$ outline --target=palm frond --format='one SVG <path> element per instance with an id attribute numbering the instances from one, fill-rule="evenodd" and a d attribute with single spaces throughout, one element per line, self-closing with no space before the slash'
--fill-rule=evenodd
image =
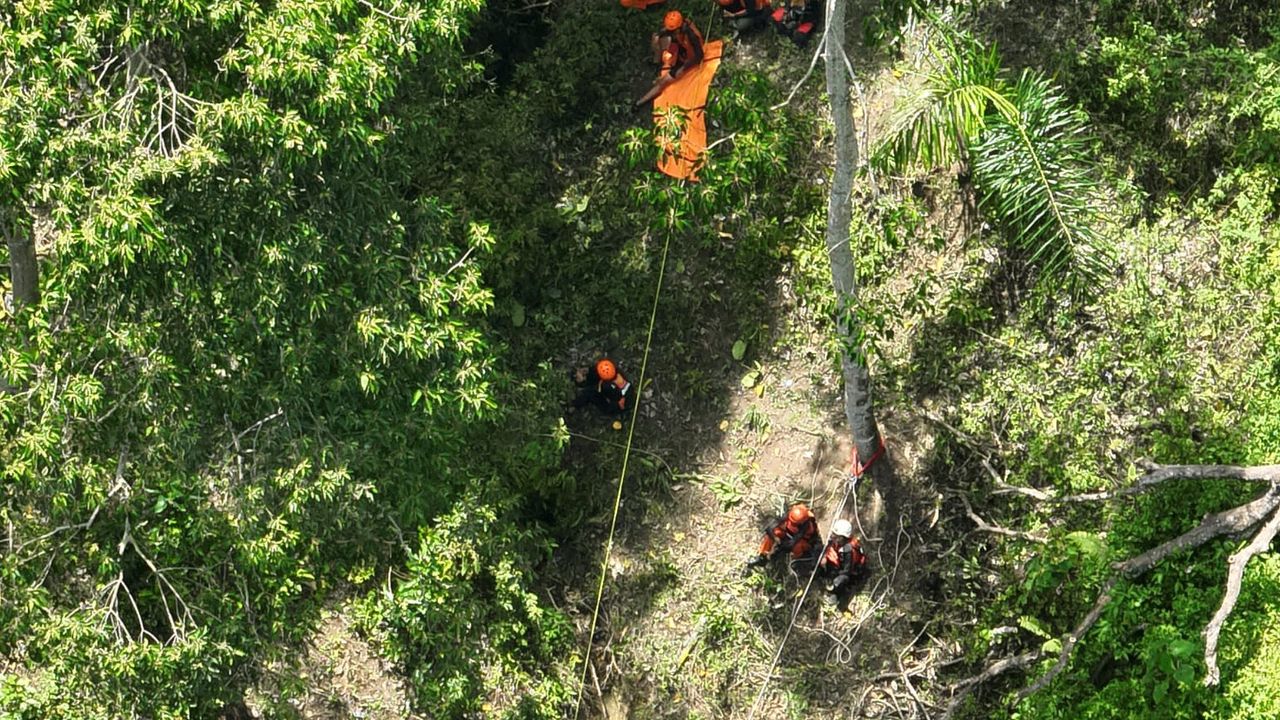
<path id="1" fill-rule="evenodd" d="M 989 103 L 1001 97 L 1000 60 L 994 48 L 984 48 L 970 37 L 944 34 L 930 61 L 930 66 L 914 87 L 912 93 L 899 101 L 891 117 L 885 138 L 873 152 L 872 162 L 884 170 L 902 171 L 915 167 L 936 167 L 953 163 L 964 158 L 970 145 L 985 125 Z"/>
<path id="2" fill-rule="evenodd" d="M 1071 296 L 1080 298 L 1096 287 L 1112 268 L 1112 255 L 1094 229 L 1097 218 L 1092 199 L 1096 186 L 1084 119 L 1044 77 L 1025 71 L 1004 102 L 993 102 L 994 112 L 971 151 L 974 177 L 982 196 L 982 206 L 1022 252 L 1026 261 L 1040 269 L 1042 281 L 1060 282 Z"/>

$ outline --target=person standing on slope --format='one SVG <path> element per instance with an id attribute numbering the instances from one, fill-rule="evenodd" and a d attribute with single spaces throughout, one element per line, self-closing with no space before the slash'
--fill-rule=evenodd
<path id="1" fill-rule="evenodd" d="M 847 602 L 858 580 L 862 578 L 866 570 L 866 556 L 858 539 L 853 536 L 852 524 L 849 520 L 842 518 L 835 521 L 832 527 L 832 534 L 828 541 L 819 561 L 818 570 L 824 581 L 824 585 L 827 592 L 827 601 L 831 604 L 842 604 Z"/>
<path id="2" fill-rule="evenodd" d="M 593 367 L 579 367 L 573 371 L 572 378 L 579 392 L 571 404 L 574 409 L 592 405 L 607 414 L 617 417 L 613 423 L 614 429 L 622 429 L 621 419 L 631 410 L 634 404 L 631 384 L 619 371 L 615 362 L 607 358 L 601 358 Z"/>

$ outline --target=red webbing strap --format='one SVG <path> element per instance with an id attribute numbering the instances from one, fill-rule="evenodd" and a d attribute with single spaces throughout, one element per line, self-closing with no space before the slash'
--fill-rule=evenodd
<path id="1" fill-rule="evenodd" d="M 881 434 L 878 448 L 873 454 L 869 460 L 864 464 L 859 463 L 857 444 L 855 441 L 851 455 L 851 467 L 850 472 L 855 478 L 859 478 L 873 465 L 875 461 L 882 457 L 885 451 L 885 443 Z"/>

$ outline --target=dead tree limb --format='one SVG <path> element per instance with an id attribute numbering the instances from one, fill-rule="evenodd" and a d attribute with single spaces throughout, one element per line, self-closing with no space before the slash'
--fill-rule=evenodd
<path id="1" fill-rule="evenodd" d="M 952 696 L 943 716 L 943 720 L 949 718 L 955 711 L 966 696 L 976 687 L 1006 672 L 1015 670 L 1024 671 L 1033 663 L 1041 658 L 1044 653 L 1038 649 L 1015 656 L 1006 657 L 991 664 L 980 673 L 964 680 L 957 682 L 951 686 Z"/>
<path id="2" fill-rule="evenodd" d="M 1219 536 L 1244 532 L 1263 520 L 1280 505 L 1280 487 L 1274 487 L 1267 493 L 1244 505 L 1224 511 L 1207 515 L 1197 527 L 1138 556 L 1113 565 L 1114 569 L 1131 578 L 1142 574 L 1170 555 L 1181 550 L 1196 548 Z"/>
<path id="3" fill-rule="evenodd" d="M 1254 555 L 1267 550 L 1280 528 L 1280 511 L 1276 511 L 1257 534 L 1251 543 L 1230 557 L 1227 588 L 1219 608 L 1204 631 L 1205 643 L 1205 659 L 1207 671 L 1204 683 L 1207 687 L 1217 685 L 1220 679 L 1217 657 L 1218 640 L 1223 624 L 1233 610 L 1240 594 L 1243 576 L 1247 565 Z"/>
<path id="4" fill-rule="evenodd" d="M 1062 649 L 1054 666 L 1031 685 L 1019 692 L 1018 699 L 1023 699 L 1047 686 L 1065 667 L 1076 644 L 1098 620 L 1102 612 L 1111 600 L 1111 592 L 1121 577 L 1133 578 L 1143 574 L 1170 555 L 1181 550 L 1196 548 L 1220 536 L 1244 531 L 1254 526 L 1280 507 L 1280 486 L 1273 486 L 1270 491 L 1243 506 L 1207 515 L 1197 527 L 1138 556 L 1112 566 L 1120 574 L 1108 580 L 1093 608 L 1071 633 L 1062 639 Z"/>
<path id="5" fill-rule="evenodd" d="M 975 524 L 978 531 L 1018 538 L 1040 543 L 1046 543 L 1047 539 L 1043 536 L 1035 533 L 1014 530 L 991 524 L 975 513 L 967 497 L 962 493 L 957 493 L 964 504 L 968 517 Z"/>
<path id="6" fill-rule="evenodd" d="M 1104 586 L 1092 609 L 1070 633 L 1062 639 L 1062 647 L 1057 661 L 1052 668 L 1033 683 L 1019 692 L 1018 699 L 1020 700 L 1038 691 L 1049 684 L 1065 667 L 1076 644 L 1092 627 L 1100 617 L 1102 612 L 1112 600 L 1112 591 L 1120 578 L 1112 577 Z"/>
<path id="7" fill-rule="evenodd" d="M 1039 489 L 1005 484 L 997 479 L 995 494 L 1020 494 L 1051 503 L 1094 502 L 1138 495 L 1170 480 L 1187 479 L 1233 479 L 1251 482 L 1268 483 L 1280 482 L 1280 465 L 1252 466 L 1210 465 L 1168 465 L 1146 464 L 1145 473 L 1132 485 L 1118 490 L 1094 492 L 1060 496 Z"/>
<path id="8" fill-rule="evenodd" d="M 1222 465 L 1166 465 L 1150 464 L 1145 466 L 1146 472 L 1137 485 L 1154 485 L 1169 479 L 1224 479 L 1224 478 L 1273 483 L 1280 482 L 1280 465 L 1246 466 Z"/>
<path id="9" fill-rule="evenodd" d="M 1248 503 L 1220 512 L 1207 514 L 1196 527 L 1135 557 L 1111 565 L 1116 572 L 1104 585 L 1093 607 L 1074 629 L 1062 638 L 1062 647 L 1057 661 L 1047 672 L 1017 694 L 1020 701 L 1046 687 L 1065 668 L 1076 645 L 1096 623 L 1112 599 L 1112 592 L 1121 579 L 1133 579 L 1145 573 L 1174 553 L 1197 548 L 1219 537 L 1244 533 L 1265 522 L 1250 544 L 1231 556 L 1226 594 L 1219 609 L 1205 629 L 1207 674 L 1204 683 L 1211 686 L 1220 680 L 1216 660 L 1218 637 L 1238 598 L 1245 567 L 1253 556 L 1266 550 L 1280 531 L 1280 466 L 1152 465 L 1135 485 L 1106 496 L 1113 497 L 1138 494 L 1170 479 L 1200 479 L 1218 476 L 1229 479 L 1272 483 L 1268 490 Z M 1013 667 L 1026 666 L 1028 653 L 994 662 L 983 673 L 951 686 L 953 692 L 963 691 Z M 1094 493 L 1090 499 L 1103 499 L 1104 493 Z M 960 699 L 953 698 L 948 715 Z M 1061 501 L 1080 496 L 1056 499 Z"/>

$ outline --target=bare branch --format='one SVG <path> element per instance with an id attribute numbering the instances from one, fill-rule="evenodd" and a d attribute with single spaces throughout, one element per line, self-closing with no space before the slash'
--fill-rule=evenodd
<path id="1" fill-rule="evenodd" d="M 1247 565 L 1254 555 L 1267 550 L 1280 528 L 1280 511 L 1277 511 L 1256 535 L 1251 543 L 1230 557 L 1227 588 L 1219 608 L 1204 631 L 1205 643 L 1205 658 L 1207 671 L 1204 683 L 1207 687 L 1219 684 L 1220 675 L 1217 663 L 1217 652 L 1219 636 L 1224 623 L 1233 610 L 1240 594 L 1243 576 Z"/>
<path id="2" fill-rule="evenodd" d="M 957 493 L 964 505 L 968 516 L 974 523 L 978 531 L 985 532 L 1023 539 L 1039 543 L 1046 543 L 1047 539 L 1043 536 L 1035 533 L 1013 530 L 999 526 L 992 525 L 975 513 L 966 495 L 962 493 Z"/>
<path id="3" fill-rule="evenodd" d="M 1020 655 L 1004 658 L 991 664 L 980 673 L 952 685 L 951 689 L 953 694 L 943 716 L 943 720 L 949 718 L 959 706 L 960 702 L 977 686 L 1008 671 L 1024 671 L 1033 663 L 1041 658 L 1044 653 L 1038 649 Z"/>
<path id="4" fill-rule="evenodd" d="M 446 277 L 463 265 L 475 249 L 475 246 L 470 246 L 466 251 L 461 258 L 456 261 L 452 266 L 447 269 L 441 277 L 444 278 Z"/>
<path id="5" fill-rule="evenodd" d="M 1108 581 L 1091 611 L 1062 642 L 1063 646 L 1057 663 L 1047 672 L 1031 685 L 1019 692 L 1018 699 L 1023 699 L 1047 686 L 1064 668 L 1074 647 L 1095 623 L 1111 600 L 1111 592 L 1121 577 L 1135 577 L 1144 573 L 1174 552 L 1194 548 L 1222 535 L 1240 532 L 1252 527 L 1280 507 L 1280 486 L 1273 486 L 1270 491 L 1245 505 L 1225 511 L 1208 515 L 1196 528 L 1141 555 L 1112 566 L 1119 574 Z M 1271 522 L 1280 523 L 1274 515 Z M 1272 529 L 1271 538 L 1276 533 Z"/>
<path id="6" fill-rule="evenodd" d="M 241 440 L 247 435 L 257 430 L 266 424 L 285 414 L 282 408 L 277 408 L 277 410 L 254 423 L 244 430 L 239 433 L 234 437 L 233 444 L 237 444 Z"/>
<path id="7" fill-rule="evenodd" d="M 819 57 L 821 57 L 827 41 L 827 31 L 824 23 L 824 33 L 822 38 L 815 49 L 815 51 L 810 63 L 805 73 L 802 77 L 793 87 L 784 101 L 774 105 L 769 108 L 770 111 L 775 111 L 790 104 L 790 103 L 800 88 L 808 79 L 816 66 Z"/>
<path id="8" fill-rule="evenodd" d="M 1046 502 L 1052 502 L 1056 500 L 1055 496 L 1052 493 L 1029 487 L 1011 485 L 1006 483 L 999 479 L 996 483 L 996 489 L 991 493 L 996 495 L 1009 494 L 1018 494 L 1030 497 L 1034 499 Z M 994 471 L 984 459 L 983 463 L 990 473 L 994 473 Z"/>
<path id="9" fill-rule="evenodd" d="M 1255 482 L 1280 482 L 1280 465 L 1254 466 L 1208 465 L 1149 465 L 1145 466 L 1146 471 L 1132 486 L 1112 491 L 1102 491 L 1063 496 L 1057 496 L 1051 493 L 1032 488 L 1008 485 L 998 481 L 996 494 L 1022 494 L 1044 501 L 1056 503 L 1103 501 L 1121 497 L 1129 497 L 1144 493 L 1168 480 L 1187 479 L 1231 479 Z"/>
<path id="10" fill-rule="evenodd" d="M 1141 555 L 1113 565 L 1114 569 L 1129 577 L 1134 577 L 1145 572 L 1174 552 L 1197 547 L 1221 535 L 1243 532 L 1262 521 L 1280 505 L 1280 488 L 1274 486 L 1270 491 L 1247 504 L 1221 512 L 1207 515 L 1196 528 Z"/>
<path id="11" fill-rule="evenodd" d="M 367 0 L 359 0 L 360 4 L 377 14 L 397 22 L 407 23 L 416 22 L 418 11 L 414 11 L 415 17 L 406 17 L 398 16 L 386 11 L 380 9 Z"/>
<path id="12" fill-rule="evenodd" d="M 1245 466 L 1225 465 L 1164 465 L 1153 464 L 1145 466 L 1146 472 L 1138 485 L 1153 485 L 1169 479 L 1208 479 L 1227 478 L 1243 480 L 1275 483 L 1280 482 L 1280 465 Z"/>
<path id="13" fill-rule="evenodd" d="M 1112 600 L 1111 592 L 1118 581 L 1119 577 L 1112 577 L 1104 586 L 1096 602 L 1091 610 L 1072 632 L 1063 638 L 1062 645 L 1058 660 L 1051 669 L 1029 686 L 1019 692 L 1017 699 L 1021 700 L 1045 687 L 1065 668 L 1071 653 L 1078 642 L 1098 620 L 1102 612 Z"/>

